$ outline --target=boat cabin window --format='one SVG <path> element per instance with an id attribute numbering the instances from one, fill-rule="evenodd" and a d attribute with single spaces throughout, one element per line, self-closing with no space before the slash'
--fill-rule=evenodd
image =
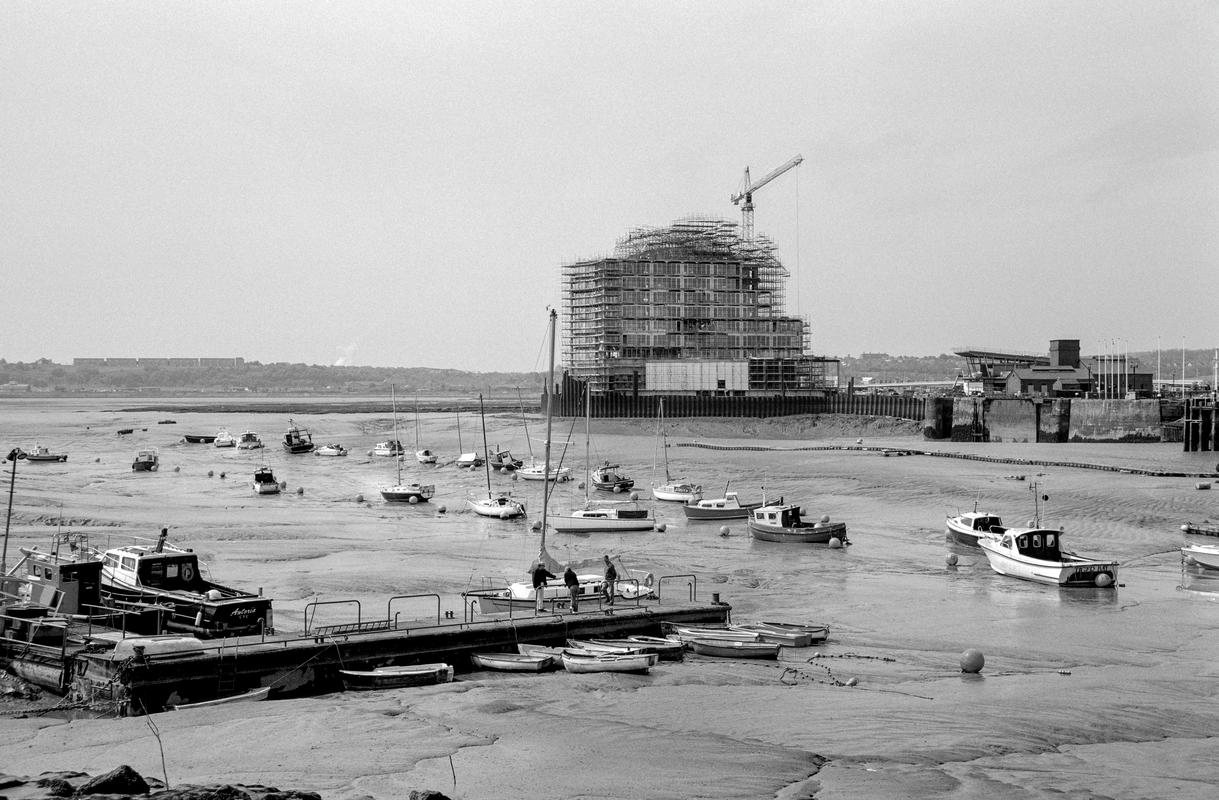
<path id="1" fill-rule="evenodd" d="M 121 566 L 123 570 L 135 571 L 136 567 L 136 561 L 135 557 L 125 556 L 121 558 Z"/>
<path id="2" fill-rule="evenodd" d="M 198 572 L 193 559 L 160 559 L 145 560 L 141 565 L 139 577 L 142 584 L 147 586 L 168 589 L 190 589 L 196 582 Z"/>
<path id="3" fill-rule="evenodd" d="M 1052 531 L 1038 531 L 1034 533 L 1022 534 L 1016 538 L 1016 548 L 1023 555 L 1042 560 L 1055 561 L 1061 560 L 1061 556 L 1056 533 Z"/>

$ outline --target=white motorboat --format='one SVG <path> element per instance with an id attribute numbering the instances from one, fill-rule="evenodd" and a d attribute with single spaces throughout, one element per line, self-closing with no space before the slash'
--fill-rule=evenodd
<path id="1" fill-rule="evenodd" d="M 1088 558 L 1061 549 L 1061 531 L 1047 528 L 1009 528 L 997 539 L 980 538 L 979 543 L 994 572 L 1030 581 L 1066 587 L 1088 587 L 1109 588 L 1117 585 L 1118 562 Z"/>
<path id="2" fill-rule="evenodd" d="M 24 452 L 23 456 L 28 462 L 39 463 L 66 462 L 68 457 L 67 454 L 55 453 L 45 446 L 36 443 L 30 450 Z"/>
<path id="3" fill-rule="evenodd" d="M 132 470 L 137 472 L 141 471 L 150 472 L 159 470 L 159 451 L 155 448 L 146 448 L 138 451 L 132 463 Z"/>
<path id="4" fill-rule="evenodd" d="M 263 466 L 256 469 L 253 476 L 252 489 L 259 495 L 279 494 L 281 490 L 279 483 L 269 466 Z"/>
<path id="5" fill-rule="evenodd" d="M 544 465 L 534 462 L 515 470 L 518 477 L 525 480 L 538 481 L 549 480 L 555 482 L 563 482 L 571 480 L 571 469 L 567 467 L 552 466 L 548 471 Z"/>
<path id="6" fill-rule="evenodd" d="M 686 504 L 683 509 L 687 518 L 693 520 L 710 520 L 747 519 L 753 510 L 761 507 L 764 500 L 742 503 L 737 492 L 725 490 L 724 496 L 719 498 L 703 498 Z"/>
<path id="7" fill-rule="evenodd" d="M 986 538 L 997 540 L 1006 530 L 999 516 L 977 510 L 948 517 L 946 522 L 947 534 L 952 540 L 962 545 L 978 547 L 980 539 Z"/>
<path id="8" fill-rule="evenodd" d="M 1219 570 L 1219 545 L 1201 544 L 1195 544 L 1182 547 L 1181 551 L 1183 560 L 1187 564 L 1196 565 L 1206 568 Z"/>
<path id="9" fill-rule="evenodd" d="M 247 430 L 240 435 L 236 447 L 240 450 L 246 450 L 261 449 L 264 445 L 257 433 Z"/>
<path id="10" fill-rule="evenodd" d="M 372 450 L 372 455 L 382 457 L 396 457 L 404 455 L 406 451 L 401 442 L 395 438 L 391 440 L 382 441 L 375 444 Z"/>
<path id="11" fill-rule="evenodd" d="M 227 448 L 236 447 L 237 443 L 237 438 L 230 432 L 226 429 L 220 429 L 213 441 L 213 446 L 219 448 Z"/>
<path id="12" fill-rule="evenodd" d="M 318 447 L 315 451 L 315 455 L 319 456 L 342 457 L 348 455 L 348 450 L 342 445 L 338 443 L 328 443 Z"/>

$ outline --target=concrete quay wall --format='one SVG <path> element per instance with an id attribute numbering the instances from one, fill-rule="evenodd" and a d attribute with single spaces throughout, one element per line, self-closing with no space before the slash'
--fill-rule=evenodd
<path id="1" fill-rule="evenodd" d="M 1155 400 L 1108 400 L 1069 398 L 1007 398 L 956 397 L 928 399 L 924 431 L 928 438 L 948 438 L 954 441 L 1023 442 L 1157 442 L 1166 440 L 1161 401 Z"/>

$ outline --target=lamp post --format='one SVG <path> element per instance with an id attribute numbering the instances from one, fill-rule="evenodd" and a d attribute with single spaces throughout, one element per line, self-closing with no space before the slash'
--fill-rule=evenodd
<path id="1" fill-rule="evenodd" d="M 7 551 L 12 509 L 13 497 L 15 486 L 15 477 L 17 461 L 26 457 L 26 453 L 19 448 L 13 448 L 4 460 L 12 462 L 9 496 L 5 530 L 2 551 L 0 551 L 0 576 L 7 574 Z"/>

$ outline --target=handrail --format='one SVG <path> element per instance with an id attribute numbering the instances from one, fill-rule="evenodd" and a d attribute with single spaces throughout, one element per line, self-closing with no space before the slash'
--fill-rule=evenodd
<path id="1" fill-rule="evenodd" d="M 311 610 L 315 613 L 316 606 L 329 605 L 346 605 L 355 604 L 357 612 L 357 625 L 362 622 L 362 607 L 359 600 L 351 599 L 345 600 L 313 601 L 306 605 L 304 613 L 305 619 L 305 636 L 309 635 L 312 619 Z"/>
<path id="2" fill-rule="evenodd" d="M 390 597 L 387 602 L 387 608 L 386 617 L 387 621 L 392 620 L 394 629 L 397 629 L 397 618 L 392 613 L 392 607 L 395 600 L 400 600 L 430 597 L 435 598 L 436 604 L 436 624 L 440 626 L 441 614 L 441 599 L 439 594 L 433 593 L 425 593 L 421 594 L 399 595 Z"/>
<path id="3" fill-rule="evenodd" d="M 689 588 L 689 598 L 692 603 L 697 598 L 697 576 L 691 573 L 687 574 L 663 575 L 655 581 L 654 589 L 658 601 L 661 596 L 660 587 L 663 582 L 670 579 L 689 579 L 686 584 Z"/>

